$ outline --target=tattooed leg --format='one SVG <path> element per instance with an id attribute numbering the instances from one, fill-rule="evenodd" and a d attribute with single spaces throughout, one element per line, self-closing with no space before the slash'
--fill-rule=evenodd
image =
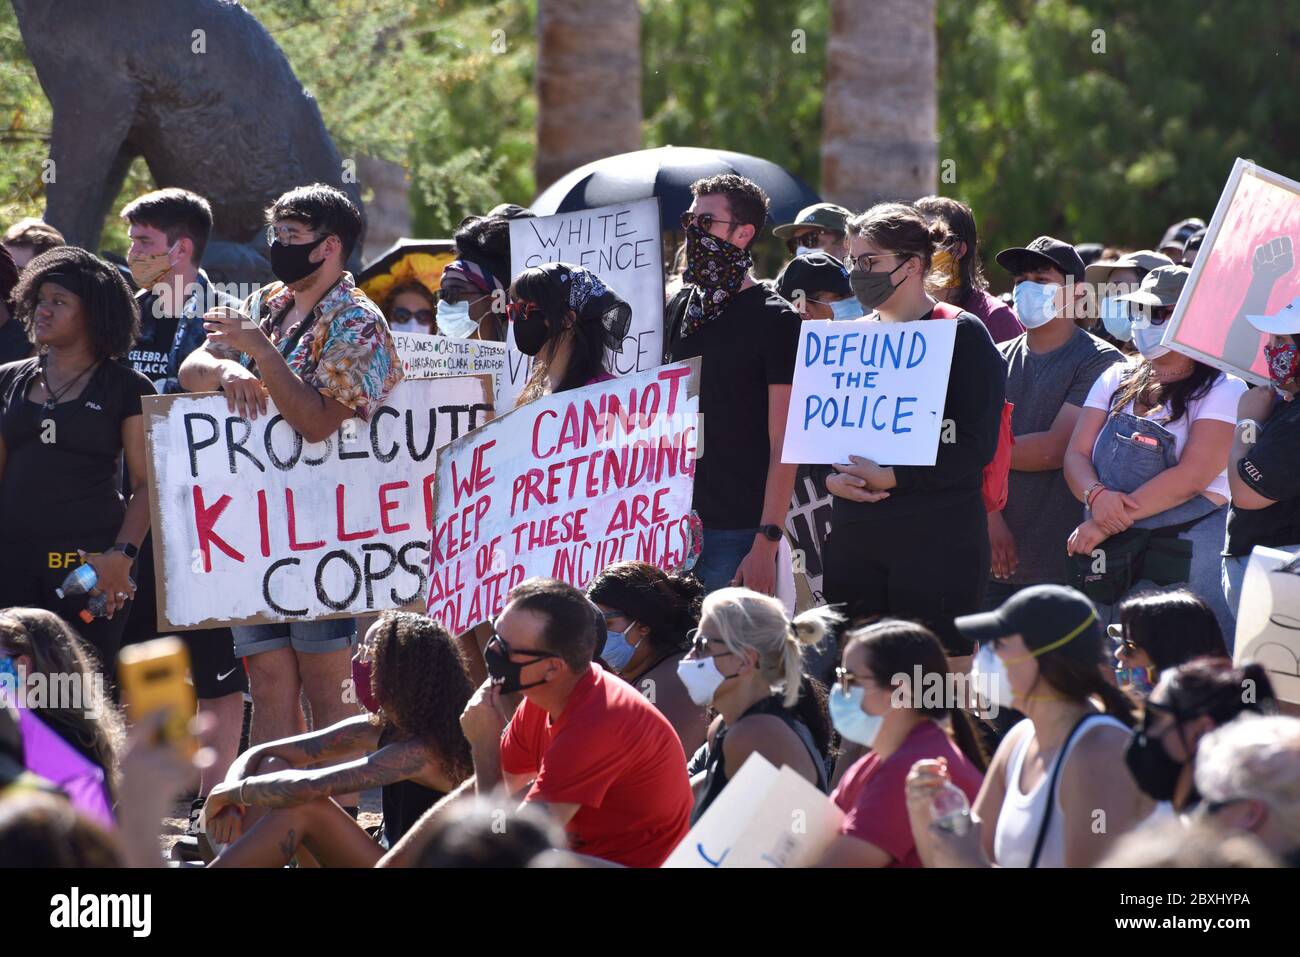
<path id="1" fill-rule="evenodd" d="M 372 867 L 384 852 L 339 805 L 326 797 L 300 805 L 271 810 L 236 842 L 222 852 L 211 866 L 218 867 L 282 867 L 296 854 L 310 853 L 323 867 Z"/>

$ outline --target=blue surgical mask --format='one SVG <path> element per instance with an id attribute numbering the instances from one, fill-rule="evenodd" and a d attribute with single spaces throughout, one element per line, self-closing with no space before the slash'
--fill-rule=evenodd
<path id="1" fill-rule="evenodd" d="M 1169 348 L 1160 344 L 1165 332 L 1165 324 L 1154 325 L 1148 320 L 1141 323 L 1132 325 L 1133 341 L 1140 354 L 1148 360 L 1159 358 L 1169 352 Z"/>
<path id="2" fill-rule="evenodd" d="M 1131 668 L 1115 668 L 1117 683 L 1121 688 L 1127 688 L 1144 696 L 1149 695 L 1154 686 L 1151 677 L 1151 670 L 1143 667 L 1135 667 Z"/>
<path id="3" fill-rule="evenodd" d="M 863 307 L 856 298 L 850 297 L 830 303 L 832 310 L 832 317 L 833 321 L 855 320 L 863 317 L 864 313 Z"/>
<path id="4" fill-rule="evenodd" d="M 1119 341 L 1131 341 L 1133 337 L 1131 307 L 1129 301 L 1107 296 L 1103 299 L 1100 305 L 1100 314 L 1105 329 L 1113 338 Z"/>
<path id="5" fill-rule="evenodd" d="M 467 300 L 451 304 L 439 298 L 436 309 L 436 321 L 438 329 L 444 336 L 455 338 L 467 338 L 478 330 L 478 323 L 470 318 L 469 311 L 470 304 Z"/>
<path id="6" fill-rule="evenodd" d="M 615 671 L 622 671 L 630 661 L 638 647 L 627 640 L 627 634 L 636 623 L 632 622 L 624 632 L 607 630 L 607 637 L 600 658 Z"/>
<path id="7" fill-rule="evenodd" d="M 862 711 L 864 688 L 854 686 L 847 695 L 837 683 L 829 697 L 829 708 L 834 728 L 845 739 L 870 748 L 877 736 L 884 719 L 884 715 L 870 715 Z"/>
<path id="8" fill-rule="evenodd" d="M 1034 329 L 1042 326 L 1051 321 L 1056 315 L 1055 294 L 1062 287 L 1055 283 L 1046 284 L 1028 281 L 1023 281 L 1014 286 L 1013 299 L 1016 314 L 1026 329 Z"/>

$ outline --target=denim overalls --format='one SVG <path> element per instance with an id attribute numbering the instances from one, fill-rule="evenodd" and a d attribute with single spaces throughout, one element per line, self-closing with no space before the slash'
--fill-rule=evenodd
<path id="1" fill-rule="evenodd" d="M 1109 415 L 1093 449 L 1093 461 L 1099 480 L 1109 489 L 1130 493 L 1178 462 L 1174 435 L 1156 421 L 1125 412 Z M 1196 523 L 1178 534 L 1179 538 L 1192 542 L 1193 553 L 1187 586 L 1209 604 L 1230 642 L 1234 621 L 1222 592 L 1220 559 L 1225 533 L 1227 505 L 1219 506 L 1202 494 L 1185 502 L 1134 523 L 1135 527 L 1153 529 Z M 1141 590 L 1161 590 L 1153 581 L 1143 579 L 1132 586 L 1125 596 Z M 1118 621 L 1118 614 L 1114 607 L 1099 605 L 1099 611 L 1104 622 Z M 1154 440 L 1154 445 L 1135 440 L 1134 434 Z"/>

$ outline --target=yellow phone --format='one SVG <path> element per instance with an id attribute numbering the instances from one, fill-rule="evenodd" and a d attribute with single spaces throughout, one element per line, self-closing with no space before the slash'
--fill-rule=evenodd
<path id="1" fill-rule="evenodd" d="M 190 757 L 197 751 L 197 743 L 189 729 L 189 723 L 196 712 L 196 696 L 188 677 L 190 664 L 187 648 L 178 637 L 166 637 L 124 647 L 119 653 L 119 678 L 122 698 L 130 721 L 136 723 L 161 710 L 169 712 L 162 733 L 163 740 L 173 744 Z"/>

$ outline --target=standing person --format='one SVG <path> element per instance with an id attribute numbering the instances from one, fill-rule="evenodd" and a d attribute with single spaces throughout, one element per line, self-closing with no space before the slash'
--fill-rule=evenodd
<path id="1" fill-rule="evenodd" d="M 970 207 L 952 198 L 932 195 L 921 198 L 913 204 L 932 224 L 938 222 L 946 228 L 948 237 L 934 254 L 927 280 L 927 291 L 939 301 L 950 303 L 970 313 L 983 322 L 995 344 L 1013 339 L 1024 331 L 1012 309 L 988 292 L 988 283 L 983 274 L 978 246 L 977 225 Z"/>
<path id="2" fill-rule="evenodd" d="M 619 349 L 631 321 L 631 307 L 594 273 L 584 267 L 561 263 L 548 263 L 523 271 L 510 286 L 510 313 L 516 345 L 523 354 L 535 357 L 529 379 L 519 396 L 519 406 L 546 395 L 614 379 L 606 354 Z"/>
<path id="3" fill-rule="evenodd" d="M 1152 269 L 1175 264 L 1167 257 L 1149 250 L 1139 250 L 1113 259 L 1101 260 L 1085 266 L 1085 280 L 1096 302 L 1097 321 L 1089 330 L 1127 354 L 1134 354 L 1132 323 L 1134 316 L 1134 303 L 1119 297 L 1138 290 L 1141 282 Z"/>
<path id="4" fill-rule="evenodd" d="M 829 603 L 846 605 L 850 620 L 881 615 L 919 619 L 938 635 L 951 656 L 969 655 L 969 645 L 953 629 L 952 618 L 980 609 L 991 563 L 983 489 L 983 470 L 996 451 L 1006 384 L 1006 365 L 981 321 L 965 311 L 956 318 L 956 337 L 942 418 L 955 423 L 954 441 L 940 441 L 934 466 L 887 466 L 854 455 L 850 464 L 835 464 L 826 484 L 834 499 L 830 534 L 824 546 L 824 593 Z M 937 241 L 947 236 L 943 226 L 929 224 L 915 208 L 900 204 L 879 204 L 850 222 L 853 263 L 850 279 L 860 303 L 885 323 L 931 320 L 937 303 L 925 291 L 924 282 Z"/>
<path id="5" fill-rule="evenodd" d="M 383 310 L 392 331 L 448 335 L 437 324 L 436 315 L 442 303 L 441 299 L 418 280 L 412 280 L 395 286 L 385 299 Z M 465 330 L 448 323 L 449 327 L 458 332 Z"/>
<path id="6" fill-rule="evenodd" d="M 59 230 L 36 218 L 24 218 L 9 227 L 0 243 L 11 255 L 18 270 L 23 270 L 30 261 L 38 255 L 65 244 L 65 239 Z"/>
<path id="7" fill-rule="evenodd" d="M 512 219 L 534 216 L 528 209 L 511 204 L 501 204 L 484 216 L 469 216 L 463 220 L 453 236 L 458 258 L 445 267 L 440 281 L 437 317 L 439 329 L 446 336 L 498 341 L 505 341 L 504 291 L 511 281 L 509 224 Z"/>
<path id="8" fill-rule="evenodd" d="M 155 393 L 149 380 L 122 363 L 139 330 L 139 313 L 124 279 L 113 265 L 77 247 L 62 246 L 42 254 L 28 264 L 13 295 L 16 314 L 41 350 L 40 356 L 0 367 L 0 606 L 40 606 L 61 615 L 95 649 L 98 667 L 112 677 L 134 587 L 132 580 L 134 559 L 151 522 L 141 398 Z M 92 596 L 104 595 L 105 614 L 85 622 L 80 618 L 89 600 L 83 596 L 59 597 L 56 593 L 79 553 L 98 575 Z M 125 461 L 130 493 L 124 498 L 119 490 L 119 460 Z"/>
<path id="9" fill-rule="evenodd" d="M 362 230 L 360 212 L 347 196 L 333 187 L 317 184 L 285 192 L 268 210 L 271 267 L 278 280 L 250 295 L 240 311 L 219 307 L 204 315 L 209 342 L 186 358 L 179 373 L 182 387 L 190 391 L 224 391 L 231 411 L 253 419 L 266 414 L 268 396 L 286 421 L 309 442 L 324 441 L 355 415 L 367 420 L 402 378 L 402 367 L 384 318 L 375 304 L 361 293 L 344 267 Z M 304 724 L 299 692 L 305 692 L 315 728 L 325 728 L 355 713 L 339 692 L 350 671 L 351 648 L 356 638 L 355 618 L 234 627 L 235 655 L 246 658 L 253 704 L 251 742 L 257 744 L 291 736 Z"/>
<path id="10" fill-rule="evenodd" d="M 152 380 L 160 395 L 182 393 L 178 377 L 180 366 L 205 340 L 202 316 L 209 305 L 237 305 L 214 289 L 200 265 L 212 228 L 212 212 L 206 199 L 187 190 L 172 188 L 144 194 L 123 207 L 121 217 L 128 225 L 128 266 L 139 289 L 135 297 L 141 318 L 141 334 L 128 356 L 132 368 Z M 178 632 L 189 652 L 191 677 L 201 714 L 211 714 L 214 720 L 208 743 L 215 751 L 215 761 L 201 770 L 198 795 L 192 803 L 186 837 L 173 846 L 175 855 L 189 852 L 189 859 L 197 859 L 200 810 L 209 791 L 222 779 L 237 753 L 242 730 L 247 676 L 233 649 L 233 637 L 229 627 Z M 152 536 L 146 534 L 137 564 L 137 593 L 123 637 L 123 644 L 149 640 L 159 635 Z"/>
<path id="11" fill-rule="evenodd" d="M 1294 400 L 1300 386 L 1300 296 L 1271 316 L 1247 315 L 1248 322 L 1267 336 L 1265 351 L 1271 384 L 1252 388 L 1238 399 L 1237 422 L 1229 455 L 1227 472 L 1232 504 L 1228 512 L 1221 584 L 1231 612 L 1236 617 L 1245 572 L 1251 551 L 1257 544 L 1289 551 L 1300 551 L 1300 404 Z"/>
<path id="12" fill-rule="evenodd" d="M 784 267 L 775 282 L 777 292 L 794 306 L 803 320 L 851 320 L 863 317 L 863 309 L 854 296 L 848 280 L 849 272 L 842 262 L 829 254 L 814 251 L 795 258 Z"/>
<path id="13" fill-rule="evenodd" d="M 1061 544 L 1079 523 L 1079 507 L 1061 471 L 1066 449 L 1091 388 L 1103 371 L 1123 359 L 1121 352 L 1075 325 L 1074 314 L 1084 295 L 1084 266 L 1074 247 L 1046 235 L 1024 247 L 1005 249 L 995 259 L 1011 275 L 1017 312 L 1026 332 L 999 346 L 1008 368 L 1006 401 L 1013 403 L 1011 465 L 1004 509 L 988 513 L 992 577 L 985 600 L 985 609 L 998 608 L 1012 593 L 1029 585 L 1047 583 L 1064 584 L 1066 569 Z"/>
<path id="14" fill-rule="evenodd" d="M 9 300 L 18 281 L 18 270 L 11 255 L 4 247 L 0 246 L 0 365 L 27 358 L 32 354 L 33 346 L 22 323 L 14 319 Z"/>
<path id="15" fill-rule="evenodd" d="M 776 225 L 772 231 L 775 236 L 783 240 L 791 257 L 799 257 L 819 251 L 843 261 L 848 253 L 846 225 L 852 214 L 849 209 L 830 203 L 817 203 L 800 210 L 793 223 Z"/>
<path id="16" fill-rule="evenodd" d="M 1221 588 L 1221 561 L 1229 486 L 1226 468 L 1244 382 L 1160 344 L 1161 336 L 1191 270 L 1180 266 L 1164 266 L 1150 272 L 1137 292 L 1122 297 L 1141 305 L 1145 313 L 1133 330 L 1141 361 L 1111 366 L 1098 378 L 1086 400 L 1067 451 L 1064 473 L 1073 494 L 1086 507 L 1087 517 L 1069 536 L 1067 547 L 1072 558 L 1073 577 L 1095 600 L 1108 624 L 1121 597 L 1142 588 L 1186 584 L 1210 604 L 1226 636 L 1232 633 L 1234 622 Z"/>
<path id="17" fill-rule="evenodd" d="M 775 594 L 777 553 L 798 467 L 781 461 L 801 320 L 787 302 L 752 277 L 750 248 L 768 216 L 769 198 L 754 182 L 733 174 L 722 174 L 692 183 L 693 203 L 682 219 L 687 239 L 685 285 L 666 306 L 666 361 L 702 358 L 699 405 L 703 443 L 695 474 L 694 506 L 703 524 L 703 546 L 695 572 L 709 592 L 733 583 L 767 594 Z"/>

